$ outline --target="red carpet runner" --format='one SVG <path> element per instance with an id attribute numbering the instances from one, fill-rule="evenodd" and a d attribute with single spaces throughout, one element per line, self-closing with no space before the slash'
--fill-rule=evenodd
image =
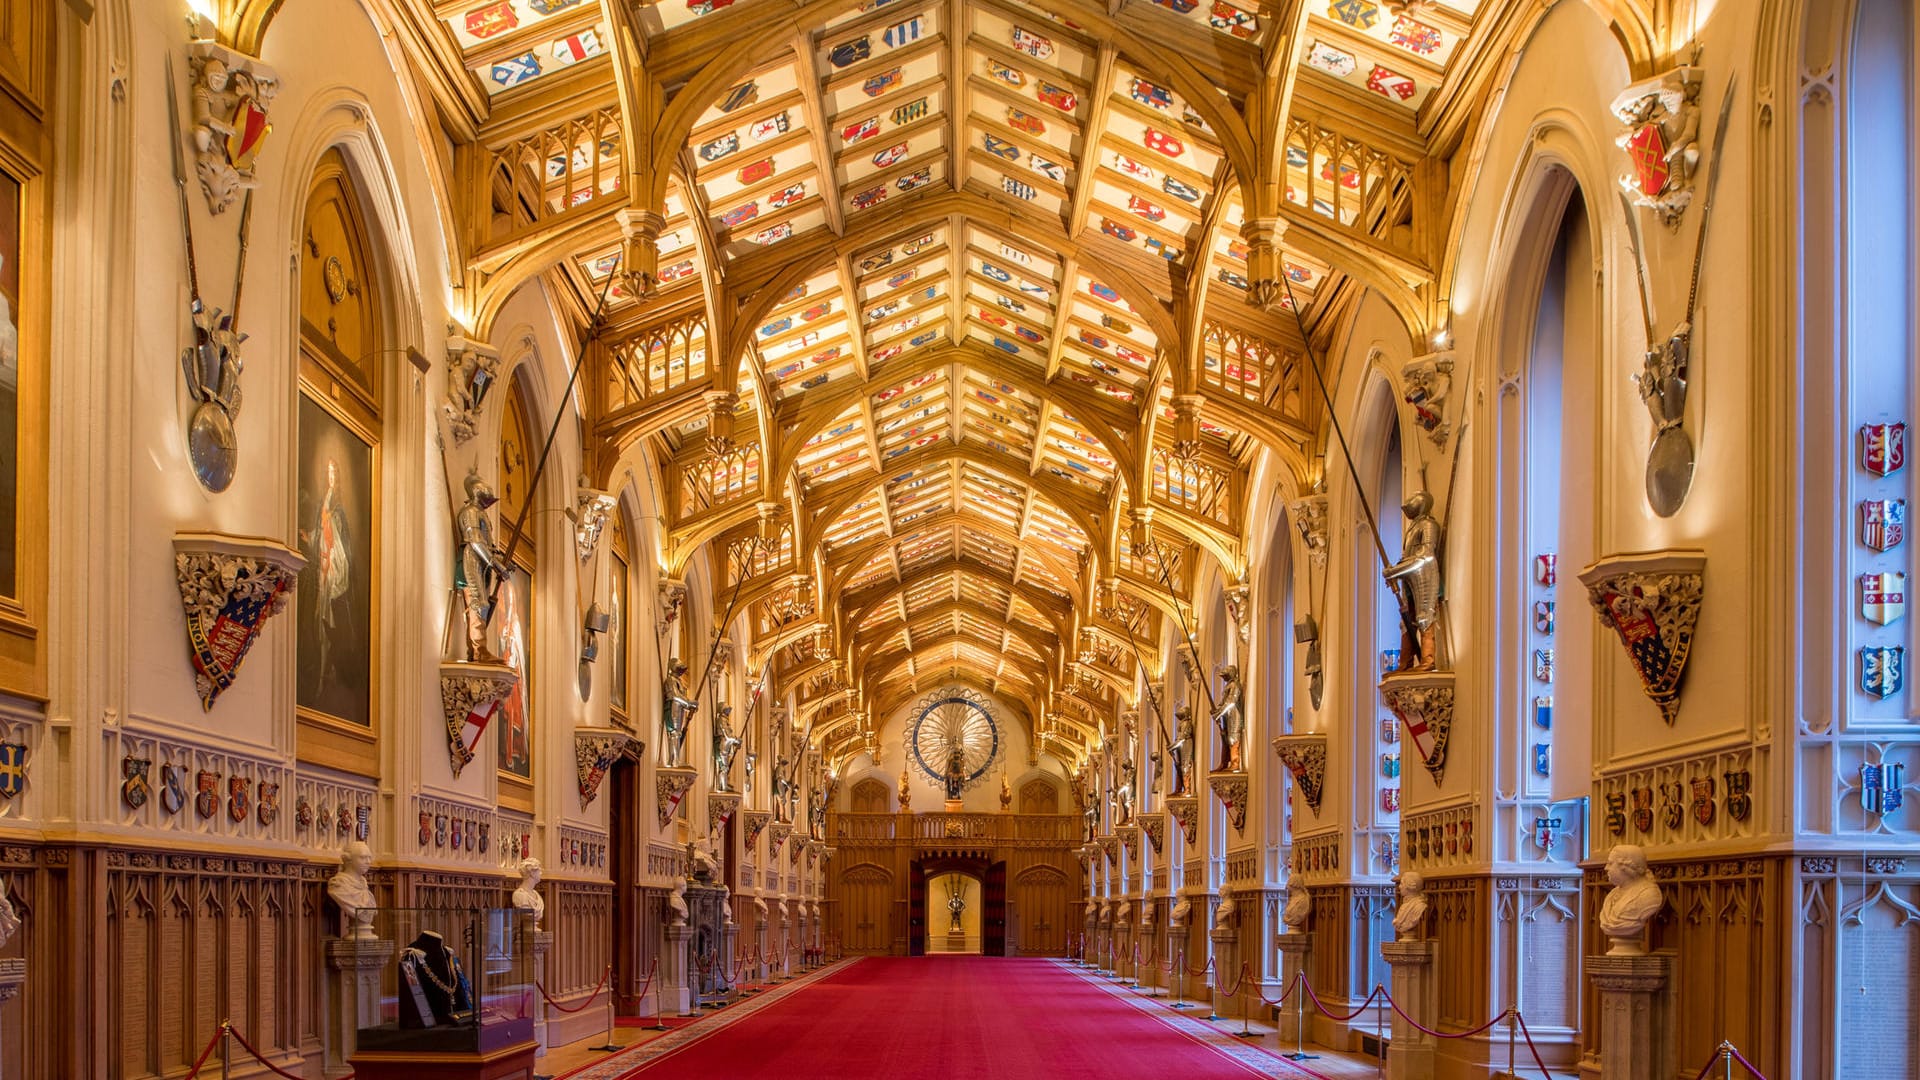
<path id="1" fill-rule="evenodd" d="M 708 1076 L 742 1080 L 807 1080 L 821 1076 L 853 1080 L 991 1080 L 1026 1078 L 1105 1080 L 1243 1080 L 1255 1076 L 1305 1077 L 1311 1075 L 1221 1033 L 1205 1042 L 1172 1026 L 1198 1027 L 1160 1006 L 1142 1007 L 1057 963 L 1048 960 L 934 956 L 918 958 L 867 958 L 663 1052 L 623 1054 L 579 1074 L 620 1080 Z"/>

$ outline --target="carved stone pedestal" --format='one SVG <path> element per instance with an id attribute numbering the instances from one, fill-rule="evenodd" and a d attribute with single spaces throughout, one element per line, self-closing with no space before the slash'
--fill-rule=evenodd
<path id="1" fill-rule="evenodd" d="M 1431 940 L 1390 941 L 1381 946 L 1383 957 L 1392 968 L 1390 993 L 1405 1013 L 1431 1028 L 1437 1017 L 1433 995 L 1433 965 L 1437 944 Z M 1436 1045 L 1434 1038 L 1415 1029 L 1396 1010 L 1392 1022 L 1392 1042 L 1387 1055 L 1387 1080 L 1432 1080 L 1435 1068 Z"/>
<path id="2" fill-rule="evenodd" d="M 536 985 L 546 986 L 546 959 L 553 941 L 552 931 L 531 931 L 533 977 Z M 534 1005 L 534 1032 L 539 1054 L 545 1054 L 549 1048 L 547 1033 L 548 1011 L 544 995 L 536 994 Z"/>
<path id="3" fill-rule="evenodd" d="M 1238 1018 L 1242 1013 L 1243 1003 L 1237 992 L 1245 985 L 1241 975 L 1241 961 L 1238 937 L 1238 928 L 1235 922 L 1222 920 L 1218 922 L 1209 933 L 1213 945 L 1214 967 L 1211 996 L 1212 1011 L 1216 1016 Z M 1234 997 L 1225 996 L 1229 989 L 1236 992 Z"/>
<path id="4" fill-rule="evenodd" d="M 690 944 L 694 931 L 688 925 L 669 925 L 664 932 L 664 948 L 661 955 L 658 1009 L 661 1014 L 687 1015 L 690 1011 L 693 999 L 690 977 Z"/>
<path id="5" fill-rule="evenodd" d="M 325 949 L 329 969 L 327 1003 L 328 1036 L 321 1075 L 327 1078 L 347 1076 L 355 1071 L 349 1060 L 357 1048 L 357 1033 L 360 1027 L 371 1027 L 380 1023 L 381 971 L 394 955 L 395 947 L 392 941 L 368 939 L 327 939 Z"/>
<path id="6" fill-rule="evenodd" d="M 1275 941 L 1281 955 L 1281 979 L 1284 993 L 1290 992 L 1301 1000 L 1305 997 L 1305 990 L 1295 985 L 1295 981 L 1305 970 L 1311 947 L 1312 936 L 1310 932 L 1288 933 L 1276 934 Z M 1283 1045 L 1297 1044 L 1301 1038 L 1300 1025 L 1301 1011 L 1296 1008 L 1297 1001 L 1290 998 L 1278 1013 L 1278 1037 Z"/>
<path id="7" fill-rule="evenodd" d="M 1675 1070 L 1672 1023 L 1671 956 L 1657 955 L 1604 955 L 1587 957 L 1587 975 L 1599 993 L 1600 1062 L 1598 1071 L 1583 1063 L 1582 1075 L 1603 1075 L 1608 1080 L 1651 1080 L 1655 1077 L 1673 1077 Z"/>

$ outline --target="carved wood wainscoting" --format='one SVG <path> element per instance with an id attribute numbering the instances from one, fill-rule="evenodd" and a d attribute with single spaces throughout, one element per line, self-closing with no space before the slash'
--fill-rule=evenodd
<path id="1" fill-rule="evenodd" d="M 27 978 L 18 996 L 0 1010 L 0 1075 L 26 1077 L 63 1075 L 63 1063 L 86 1060 L 78 1055 L 96 1050 L 89 1024 L 75 1021 L 88 1015 L 87 1002 L 93 980 L 90 971 L 73 964 L 69 934 L 75 925 L 76 913 L 87 911 L 86 883 L 91 880 L 92 862 L 68 848 L 45 848 L 19 843 L 0 844 L 0 888 L 5 888 L 21 924 L 0 957 L 27 961 Z"/>
<path id="2" fill-rule="evenodd" d="M 1791 1036 L 1796 1002 L 1811 991 L 1790 977 L 1786 962 L 1801 926 L 1798 898 L 1788 898 L 1794 869 L 1788 856 L 1738 857 L 1650 863 L 1668 903 L 1650 925 L 1649 950 L 1673 955 L 1673 1023 L 1676 1066 L 1689 1074 L 1709 1058 L 1722 1039 L 1731 1040 L 1768 1076 L 1833 1076 L 1829 1068 L 1811 1068 L 1804 1072 L 1785 1068 L 1782 1048 Z M 1586 956 L 1602 954 L 1609 947 L 1594 918 L 1609 888 L 1602 865 L 1584 870 L 1586 912 L 1584 938 Z M 1600 1038 L 1598 993 L 1584 980 L 1584 1053 L 1596 1055 Z M 1911 1010 L 1910 998 L 1898 1006 Z"/>
<path id="3" fill-rule="evenodd" d="M 1793 937 L 1789 955 L 1797 955 L 1801 1031 L 1793 1068 L 1771 1073 L 1804 1076 L 1898 1075 L 1912 1072 L 1916 1034 L 1915 995 L 1920 992 L 1920 917 L 1920 858 L 1905 854 L 1802 856 L 1789 862 L 1787 870 L 1797 872 L 1794 906 L 1778 921 Z"/>
<path id="4" fill-rule="evenodd" d="M 546 917 L 542 926 L 553 934 L 553 943 L 546 959 L 544 985 L 548 994 L 567 1007 L 576 1008 L 600 987 L 612 955 L 613 886 L 605 881 L 546 880 Z M 548 1045 L 561 1045 L 601 1031 L 606 1019 L 605 997 L 575 1013 L 548 1012 Z"/>
<path id="5" fill-rule="evenodd" d="M 1517 1000 L 1526 1023 L 1545 1060 L 1571 1068 L 1577 1052 L 1582 956 L 1580 881 L 1576 872 L 1495 877 L 1492 897 L 1496 950 L 1491 973 L 1492 1012 Z"/>
<path id="6" fill-rule="evenodd" d="M 829 816 L 828 833 L 837 852 L 827 874 L 825 906 L 828 937 L 837 935 L 847 955 L 906 955 L 910 942 L 909 910 L 913 860 L 965 853 L 1006 865 L 1008 952 L 1023 955 L 1065 956 L 1069 931 L 1079 929 L 1084 893 L 1083 874 L 1072 851 L 1079 843 L 1079 815 L 942 813 L 906 814 L 836 812 Z"/>
<path id="7" fill-rule="evenodd" d="M 1394 888 L 1389 884 L 1336 883 L 1313 886 L 1312 947 L 1306 970 L 1317 995 L 1331 1010 L 1348 1011 L 1369 993 L 1374 985 L 1388 983 L 1391 978 L 1380 952 L 1380 944 L 1393 939 L 1392 918 L 1395 903 Z M 1348 1032 L 1377 1029 L 1368 1013 L 1344 1025 L 1324 1019 L 1310 1020 L 1310 1038 L 1331 1046 L 1347 1047 L 1353 1043 Z"/>
<path id="8" fill-rule="evenodd" d="M 1436 941 L 1434 994 L 1441 1031 L 1477 1026 L 1503 1005 L 1489 1005 L 1492 974 L 1487 959 L 1491 954 L 1492 880 L 1485 876 L 1426 877 L 1430 906 L 1429 933 Z M 1472 1040 L 1443 1040 L 1439 1052 L 1443 1056 L 1460 1056 L 1476 1049 Z"/>

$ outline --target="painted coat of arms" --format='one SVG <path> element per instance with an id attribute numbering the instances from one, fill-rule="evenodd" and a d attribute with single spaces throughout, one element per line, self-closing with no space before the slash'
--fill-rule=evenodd
<path id="1" fill-rule="evenodd" d="M 1693 196 L 1693 178 L 1701 153 L 1698 145 L 1699 101 L 1702 83 L 1700 71 L 1692 66 L 1682 66 L 1661 75 L 1629 85 L 1612 103 L 1611 110 L 1625 128 L 1614 140 L 1627 156 L 1628 172 L 1619 179 L 1622 187 L 1634 204 L 1649 207 L 1667 225 L 1676 226 Z"/>

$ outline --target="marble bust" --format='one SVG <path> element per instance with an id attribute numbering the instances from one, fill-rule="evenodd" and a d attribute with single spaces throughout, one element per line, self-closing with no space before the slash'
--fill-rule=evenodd
<path id="1" fill-rule="evenodd" d="M 1664 905 L 1665 900 L 1658 884 L 1652 877 L 1643 849 L 1639 845 L 1619 844 L 1609 851 L 1605 872 L 1613 887 L 1603 901 L 1597 921 L 1600 929 L 1612 941 L 1607 955 L 1645 955 L 1647 924 Z"/>
<path id="2" fill-rule="evenodd" d="M 683 927 L 688 924 L 689 910 L 685 896 L 687 881 L 677 878 L 667 900 L 670 911 L 670 926 Z"/>
<path id="3" fill-rule="evenodd" d="M 1191 898 L 1185 895 L 1181 895 L 1173 906 L 1170 913 L 1170 921 L 1173 928 L 1185 928 L 1191 912 Z"/>
<path id="4" fill-rule="evenodd" d="M 1407 872 L 1402 875 L 1398 883 L 1399 903 L 1393 921 L 1397 937 L 1405 941 L 1424 937 L 1424 926 L 1428 910 L 1428 902 L 1424 892 L 1424 880 L 1422 875 L 1416 872 Z"/>
<path id="5" fill-rule="evenodd" d="M 1300 933 L 1305 931 L 1311 916 L 1312 898 L 1310 890 L 1302 885 L 1294 884 L 1289 886 L 1287 900 L 1282 911 L 1282 920 L 1287 933 Z"/>
<path id="6" fill-rule="evenodd" d="M 1214 912 L 1216 926 L 1226 926 L 1233 922 L 1237 913 L 1237 903 L 1232 892 L 1223 890 L 1220 901 Z"/>
<path id="7" fill-rule="evenodd" d="M 340 909 L 346 925 L 343 937 L 353 940 L 373 940 L 375 936 L 372 924 L 377 902 L 366 877 L 372 863 L 371 850 L 364 841 L 355 840 L 347 843 L 341 854 L 341 869 L 327 881 L 327 894 Z"/>
<path id="8" fill-rule="evenodd" d="M 541 879 L 542 867 L 539 859 L 530 857 L 521 861 L 517 866 L 522 878 L 512 897 L 514 907 L 530 916 L 532 930 L 537 933 L 544 915 L 545 903 L 537 888 Z"/>

